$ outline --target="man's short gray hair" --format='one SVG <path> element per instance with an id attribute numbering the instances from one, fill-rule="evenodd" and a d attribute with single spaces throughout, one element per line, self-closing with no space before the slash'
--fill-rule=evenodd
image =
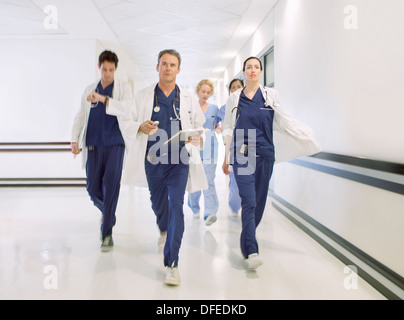
<path id="1" fill-rule="evenodd" d="M 182 66 L 181 65 L 181 60 L 182 62 L 181 56 L 176 50 L 172 49 L 168 49 L 161 51 L 158 56 L 158 66 L 160 63 L 161 57 L 165 54 L 169 54 L 177 57 L 179 62 L 178 67 Z"/>

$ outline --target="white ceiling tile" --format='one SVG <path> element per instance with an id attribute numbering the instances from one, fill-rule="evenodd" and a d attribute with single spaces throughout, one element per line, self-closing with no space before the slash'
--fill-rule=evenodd
<path id="1" fill-rule="evenodd" d="M 26 6 L 17 5 L 9 4 L 11 3 L 0 2 L 0 13 L 3 15 L 7 15 L 20 18 L 28 18 L 31 16 L 38 16 L 38 14 L 40 14 L 44 15 L 39 8 Z"/>
<path id="2" fill-rule="evenodd" d="M 159 51 L 170 48 L 177 49 L 183 57 L 182 70 L 179 77 L 179 82 L 192 84 L 199 81 L 201 77 L 208 77 L 217 73 L 217 66 L 230 61 L 229 57 L 224 54 L 226 50 L 237 52 L 251 36 L 253 31 L 241 37 L 234 31 L 240 29 L 245 24 L 253 22 L 242 20 L 246 12 L 251 13 L 252 8 L 260 5 L 256 0 L 108 0 L 85 0 L 95 5 L 96 14 L 101 14 L 105 21 L 125 50 L 136 67 L 135 72 L 149 81 L 155 82 L 159 79 L 155 68 Z M 43 20 L 45 15 L 33 0 L 0 0 L 0 35 L 19 34 L 31 35 L 35 34 L 64 33 L 62 28 L 55 31 L 43 29 Z M 83 21 L 80 27 L 85 28 L 88 22 Z M 74 20 L 74 16 L 64 18 Z M 257 25 L 258 21 L 251 23 Z"/>
<path id="3" fill-rule="evenodd" d="M 158 24 L 138 29 L 139 32 L 147 33 L 143 36 L 147 36 L 147 34 L 151 34 L 157 35 L 168 34 L 176 32 L 180 32 L 183 28 L 174 24 L 170 23 L 160 23 L 162 24 Z"/>
<path id="4" fill-rule="evenodd" d="M 125 0 L 128 2 L 138 5 L 142 5 L 147 6 L 153 9 L 159 8 L 163 8 L 168 7 L 172 5 L 174 5 L 178 3 L 184 2 L 186 0 L 168 0 L 170 1 L 164 0 L 146 0 L 148 1 L 142 0 Z"/>
<path id="5" fill-rule="evenodd" d="M 233 3 L 232 5 L 224 7 L 222 9 L 228 12 L 241 16 L 245 13 L 248 8 L 250 4 L 250 1 L 246 1 L 241 3 L 235 4 Z"/>
<path id="6" fill-rule="evenodd" d="M 201 2 L 204 6 L 214 8 L 219 8 L 219 9 L 231 6 L 240 4 L 249 5 L 251 2 L 251 0 L 205 0 L 202 2 L 199 0 L 188 0 L 188 2 L 196 4 L 196 3 L 200 4 Z"/>
<path id="7" fill-rule="evenodd" d="M 110 10 L 105 10 L 103 13 L 104 18 L 110 23 L 112 23 L 116 22 L 130 18 L 128 15 L 115 12 L 109 11 Z"/>
<path id="8" fill-rule="evenodd" d="M 94 3 L 98 8 L 103 9 L 107 8 L 113 5 L 115 5 L 121 2 L 125 2 L 125 0 L 93 0 Z"/>

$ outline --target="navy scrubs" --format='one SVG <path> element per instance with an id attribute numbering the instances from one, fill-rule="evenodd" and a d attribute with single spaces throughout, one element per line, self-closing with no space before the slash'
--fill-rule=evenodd
<path id="1" fill-rule="evenodd" d="M 240 242 L 242 254 L 246 259 L 250 254 L 259 253 L 258 244 L 256 238 L 256 229 L 262 218 L 266 203 L 268 192 L 270 179 L 272 174 L 275 157 L 273 138 L 273 126 L 274 110 L 269 106 L 265 106 L 265 100 L 260 89 L 259 89 L 251 101 L 243 92 L 241 93 L 238 112 L 238 118 L 233 136 L 233 140 L 231 148 L 232 152 L 232 159 L 234 172 L 241 199 L 242 215 L 242 230 Z M 244 154 L 243 144 L 249 146 Z"/>
<path id="2" fill-rule="evenodd" d="M 87 190 L 95 206 L 101 211 L 103 216 L 102 220 L 101 231 L 103 240 L 107 236 L 112 235 L 112 229 L 116 222 L 116 216 L 115 214 L 119 196 L 125 146 L 116 116 L 111 116 L 106 114 L 106 107 L 103 103 L 99 102 L 96 106 L 91 108 L 88 122 L 86 138 L 86 143 L 88 150 L 88 157 L 86 166 L 87 182 Z M 113 83 L 105 88 L 103 88 L 100 81 L 96 90 L 101 95 L 112 97 L 113 87 Z"/>
<path id="3" fill-rule="evenodd" d="M 157 223 L 161 232 L 167 232 L 167 239 L 164 250 L 164 265 L 170 267 L 178 267 L 179 252 L 184 231 L 184 216 L 183 209 L 185 192 L 189 173 L 188 154 L 183 145 L 179 144 L 179 139 L 173 139 L 173 143 L 162 147 L 162 141 L 159 139 L 169 139 L 182 128 L 180 120 L 176 120 L 176 116 L 173 109 L 175 106 L 178 116 L 180 112 L 179 97 L 180 93 L 178 87 L 167 97 L 157 85 L 156 90 L 157 102 L 155 98 L 151 121 L 159 121 L 159 131 L 153 135 L 149 136 L 145 160 L 145 169 L 151 198 L 152 208 L 156 216 Z"/>

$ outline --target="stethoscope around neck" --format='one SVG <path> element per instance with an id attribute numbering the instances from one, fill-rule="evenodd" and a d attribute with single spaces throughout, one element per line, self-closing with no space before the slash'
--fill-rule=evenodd
<path id="1" fill-rule="evenodd" d="M 231 113 L 233 113 L 236 108 L 237 110 L 236 118 L 235 121 L 236 124 L 239 118 L 240 118 L 241 114 L 240 102 L 242 94 L 246 88 L 247 87 L 244 87 L 241 92 L 239 96 L 239 97 L 238 101 L 237 106 L 232 109 Z M 265 107 L 270 107 L 269 103 L 268 102 L 268 94 L 266 90 L 264 90 L 265 92 Z M 260 90 L 259 88 L 258 90 Z"/>
<path id="2" fill-rule="evenodd" d="M 180 100 L 179 89 L 177 85 L 175 85 L 175 89 L 176 95 L 172 102 L 173 111 L 174 111 L 175 118 L 171 117 L 170 118 L 171 121 L 180 121 L 181 119 L 176 109 L 176 104 L 178 101 L 178 106 L 180 106 Z M 157 91 L 158 83 L 155 88 L 155 103 L 154 112 L 158 113 L 161 109 L 158 103 Z"/>

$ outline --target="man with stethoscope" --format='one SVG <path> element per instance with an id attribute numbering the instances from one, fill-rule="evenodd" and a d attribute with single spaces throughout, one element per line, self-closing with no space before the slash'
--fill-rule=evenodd
<path id="1" fill-rule="evenodd" d="M 150 192 L 152 206 L 160 232 L 159 246 L 161 251 L 164 247 L 164 264 L 167 269 L 165 284 L 170 285 L 180 285 L 180 280 L 178 269 L 179 252 L 184 230 L 184 216 L 183 211 L 184 197 L 187 185 L 192 185 L 195 191 L 200 178 L 204 176 L 202 163 L 193 167 L 189 162 L 189 157 L 193 149 L 198 149 L 192 154 L 198 157 L 199 149 L 203 147 L 203 128 L 205 117 L 195 97 L 183 89 L 176 85 L 176 78 L 180 71 L 181 57 L 175 50 L 165 50 L 159 53 L 156 70 L 160 73 L 158 83 L 142 90 L 135 96 L 135 102 L 131 115 L 122 115 L 127 120 L 123 122 L 122 129 L 124 135 L 133 141 L 129 151 L 123 179 L 123 183 L 132 185 L 145 186 L 146 181 Z M 121 116 L 123 111 L 118 108 L 108 108 L 107 113 Z M 201 189 L 205 188 L 206 182 L 202 181 Z M 191 137 L 185 136 L 184 133 L 192 133 Z"/>

